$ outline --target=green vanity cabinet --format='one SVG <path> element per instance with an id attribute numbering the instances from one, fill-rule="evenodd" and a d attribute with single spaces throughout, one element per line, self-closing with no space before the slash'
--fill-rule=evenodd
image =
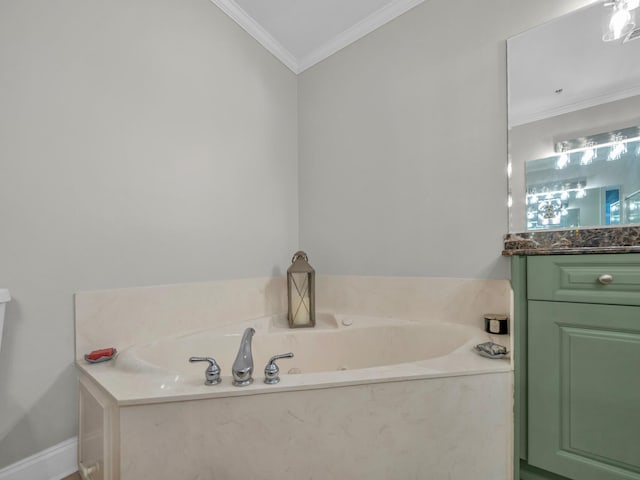
<path id="1" fill-rule="evenodd" d="M 516 471 L 520 478 L 526 480 L 640 480 L 640 254 L 616 254 L 612 255 L 565 255 L 518 257 L 512 259 L 512 281 L 514 289 L 515 344 L 516 352 L 516 450 L 520 461 Z"/>

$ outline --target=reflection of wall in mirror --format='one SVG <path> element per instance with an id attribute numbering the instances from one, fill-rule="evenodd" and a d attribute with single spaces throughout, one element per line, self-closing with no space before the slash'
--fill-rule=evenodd
<path id="1" fill-rule="evenodd" d="M 627 127 L 640 125 L 640 95 L 628 98 L 514 127 L 510 131 L 510 153 L 512 164 L 511 188 L 513 196 L 510 231 L 526 231 L 525 168 L 526 161 L 548 157 L 554 154 L 555 142 L 602 133 Z M 610 165 L 606 165 L 608 171 L 603 174 L 605 165 L 592 164 L 589 168 L 589 174 L 593 177 L 588 186 L 604 186 L 621 184 L 621 179 L 617 178 Z M 623 189 L 625 195 L 640 189 L 640 162 L 636 162 L 634 170 L 625 172 L 622 177 L 626 183 Z M 591 225 L 591 217 L 582 217 L 581 226 Z"/>

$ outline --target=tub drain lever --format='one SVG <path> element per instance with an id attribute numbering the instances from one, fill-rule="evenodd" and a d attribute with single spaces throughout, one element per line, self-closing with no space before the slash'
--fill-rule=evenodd
<path id="1" fill-rule="evenodd" d="M 188 360 L 191 362 L 200 362 L 204 361 L 209 362 L 209 366 L 205 369 L 205 385 L 215 385 L 221 383 L 220 372 L 220 368 L 214 359 L 210 357 L 192 357 Z"/>
<path id="2" fill-rule="evenodd" d="M 276 384 L 280 381 L 279 374 L 279 368 L 275 362 L 279 359 L 288 358 L 293 358 L 294 354 L 291 352 L 283 354 L 276 355 L 271 358 L 265 367 L 264 373 L 265 377 L 264 382 L 266 384 Z"/>

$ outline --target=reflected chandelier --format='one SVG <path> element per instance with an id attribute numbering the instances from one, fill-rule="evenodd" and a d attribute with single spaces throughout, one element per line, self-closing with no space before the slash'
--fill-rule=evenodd
<path id="1" fill-rule="evenodd" d="M 627 36 L 635 27 L 635 11 L 640 5 L 640 0 L 616 0 L 604 3 L 604 7 L 612 7 L 611 15 L 607 19 L 604 28 L 603 41 L 615 41 Z"/>

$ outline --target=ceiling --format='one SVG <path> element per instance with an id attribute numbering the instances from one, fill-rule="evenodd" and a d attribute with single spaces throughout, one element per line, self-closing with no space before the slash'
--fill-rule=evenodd
<path id="1" fill-rule="evenodd" d="M 509 125 L 515 126 L 629 97 L 640 94 L 640 40 L 608 42 L 602 41 L 602 29 L 610 9 L 604 7 L 602 0 L 598 2 L 516 36 L 508 39 Z"/>
<path id="2" fill-rule="evenodd" d="M 424 1 L 425 0 L 210 0 L 214 3 L 296 74 L 300 73 Z"/>

